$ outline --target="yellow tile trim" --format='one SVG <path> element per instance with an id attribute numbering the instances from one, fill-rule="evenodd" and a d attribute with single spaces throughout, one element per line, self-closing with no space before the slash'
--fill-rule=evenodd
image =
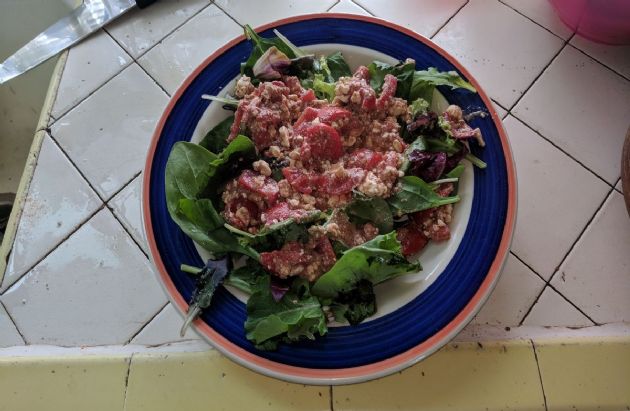
<path id="1" fill-rule="evenodd" d="M 287 383 L 257 374 L 228 360 L 216 351 L 168 353 L 160 352 L 108 355 L 67 355 L 44 357 L 0 357 L 0 411 L 43 410 L 166 410 L 329 410 L 332 405 L 336 411 L 353 410 L 513 410 L 625 410 L 630 406 L 630 337 L 613 338 L 531 341 L 527 340 L 485 343 L 452 343 L 424 361 L 400 373 L 367 383 L 331 388 Z"/>
<path id="2" fill-rule="evenodd" d="M 18 187 L 16 196 L 0 248 L 0 286 L 6 270 L 7 260 L 10 252 L 12 248 L 19 221 L 30 184 L 44 137 L 49 123 L 52 107 L 56 98 L 60 81 L 67 59 L 68 52 L 66 49 L 60 56 L 54 69 L 37 125 L 36 131 Z"/>

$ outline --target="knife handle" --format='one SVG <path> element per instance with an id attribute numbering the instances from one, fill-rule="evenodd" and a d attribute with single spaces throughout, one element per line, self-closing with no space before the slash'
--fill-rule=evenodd
<path id="1" fill-rule="evenodd" d="M 142 9 L 147 7 L 152 4 L 156 2 L 158 0 L 135 0 L 135 2 L 138 8 Z"/>

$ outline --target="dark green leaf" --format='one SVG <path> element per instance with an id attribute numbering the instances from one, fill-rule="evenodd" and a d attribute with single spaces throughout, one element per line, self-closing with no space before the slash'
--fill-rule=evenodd
<path id="1" fill-rule="evenodd" d="M 210 306 L 214 292 L 218 286 L 223 280 L 228 273 L 231 265 L 229 257 L 218 260 L 208 260 L 206 264 L 203 268 L 197 275 L 197 282 L 195 291 L 193 293 L 184 323 L 180 331 L 182 337 L 191 323 L 203 310 Z"/>
<path id="2" fill-rule="evenodd" d="M 416 263 L 409 263 L 401 253 L 401 246 L 396 236 L 396 231 L 384 235 L 380 235 L 365 243 L 347 250 L 331 269 L 317 280 L 312 288 L 312 294 L 323 297 L 334 298 L 340 293 L 351 291 L 359 281 L 366 280 L 375 285 L 387 280 L 419 269 L 420 265 Z"/>
<path id="3" fill-rule="evenodd" d="M 411 101 L 422 98 L 431 104 L 433 92 L 436 86 L 448 86 L 453 89 L 459 88 L 463 88 L 472 92 L 476 92 L 476 89 L 469 83 L 460 77 L 458 73 L 454 71 L 442 72 L 433 67 L 429 67 L 427 70 L 417 71 L 414 73 L 408 97 L 408 101 Z"/>
<path id="4" fill-rule="evenodd" d="M 332 312 L 336 320 L 341 322 L 345 320 L 352 325 L 360 324 L 364 319 L 373 315 L 376 311 L 376 300 L 372 283 L 366 280 L 360 280 L 352 290 L 348 292 L 340 293 L 330 306 Z"/>
<path id="5" fill-rule="evenodd" d="M 449 172 L 446 175 L 447 178 L 458 178 L 461 176 L 465 169 L 464 165 L 460 164 L 459 164 Z"/>
<path id="6" fill-rule="evenodd" d="M 286 293 L 280 301 L 276 302 L 272 296 L 269 276 L 261 276 L 255 286 L 255 290 L 247 302 L 247 311 L 248 315 L 245 325 L 246 337 L 260 349 L 271 350 L 276 349 L 280 342 L 292 342 L 304 339 L 314 339 L 317 335 L 321 336 L 327 334 L 326 318 L 318 299 L 310 294 L 308 282 L 300 277 L 294 280 L 290 290 Z"/>
<path id="7" fill-rule="evenodd" d="M 327 73 L 329 76 L 328 82 L 335 82 L 341 77 L 347 77 L 352 75 L 350 68 L 344 58 L 341 52 L 337 52 L 325 57 L 327 69 Z"/>
<path id="8" fill-rule="evenodd" d="M 475 156 L 471 153 L 467 153 L 465 157 L 466 159 L 476 166 L 482 169 L 486 168 L 487 164 L 482 160 Z"/>
<path id="9" fill-rule="evenodd" d="M 234 116 L 232 115 L 227 118 L 223 120 L 210 130 L 199 144 L 201 146 L 212 152 L 220 152 L 228 146 L 227 138 L 230 134 L 230 130 L 234 120 Z"/>
<path id="10" fill-rule="evenodd" d="M 359 198 L 354 200 L 346 209 L 347 215 L 361 223 L 371 222 L 379 229 L 379 233 L 384 234 L 391 232 L 393 229 L 393 219 L 391 211 L 387 203 L 383 198 L 377 197 L 363 199 Z"/>
<path id="11" fill-rule="evenodd" d="M 232 270 L 224 280 L 224 284 L 234 287 L 246 293 L 251 294 L 254 292 L 257 283 L 262 276 L 268 276 L 269 274 L 264 270 L 262 266 L 253 260 L 249 259 L 246 265 Z"/>
<path id="12" fill-rule="evenodd" d="M 368 67 L 370 74 L 370 86 L 378 93 L 380 92 L 386 75 L 391 74 L 397 78 L 396 97 L 408 99 L 409 94 L 413 80 L 415 68 L 415 63 L 410 63 L 400 62 L 396 65 L 393 66 L 389 64 L 377 61 L 373 61 Z"/>
<path id="13" fill-rule="evenodd" d="M 387 200 L 391 208 L 400 216 L 404 214 L 420 211 L 440 206 L 457 202 L 460 200 L 459 196 L 442 197 L 435 193 L 432 186 L 428 184 L 418 177 L 414 176 L 405 176 L 399 180 L 401 185 L 401 190 Z"/>
<path id="14" fill-rule="evenodd" d="M 241 64 L 241 73 L 246 75 L 254 79 L 253 71 L 253 67 L 258 59 L 263 55 L 266 50 L 273 46 L 274 46 L 288 57 L 291 59 L 297 57 L 298 57 L 290 46 L 281 39 L 277 37 L 271 38 L 265 38 L 258 35 L 249 25 L 245 25 L 244 29 L 246 37 L 252 41 L 252 51 L 245 63 Z"/>

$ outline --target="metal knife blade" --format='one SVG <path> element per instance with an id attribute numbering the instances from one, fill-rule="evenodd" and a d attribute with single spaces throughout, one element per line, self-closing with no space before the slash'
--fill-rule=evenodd
<path id="1" fill-rule="evenodd" d="M 136 5 L 136 0 L 84 0 L 83 4 L 75 9 L 67 16 L 58 21 L 40 34 L 16 52 L 0 65 L 0 84 L 5 82 L 35 67 L 99 29 L 114 19 L 128 11 Z"/>

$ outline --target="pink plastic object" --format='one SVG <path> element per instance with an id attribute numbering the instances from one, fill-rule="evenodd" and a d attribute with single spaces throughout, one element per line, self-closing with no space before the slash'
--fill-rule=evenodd
<path id="1" fill-rule="evenodd" d="M 591 40 L 602 43 L 619 45 L 624 44 L 630 44 L 630 0 L 549 0 L 561 20 L 576 33 Z"/>

